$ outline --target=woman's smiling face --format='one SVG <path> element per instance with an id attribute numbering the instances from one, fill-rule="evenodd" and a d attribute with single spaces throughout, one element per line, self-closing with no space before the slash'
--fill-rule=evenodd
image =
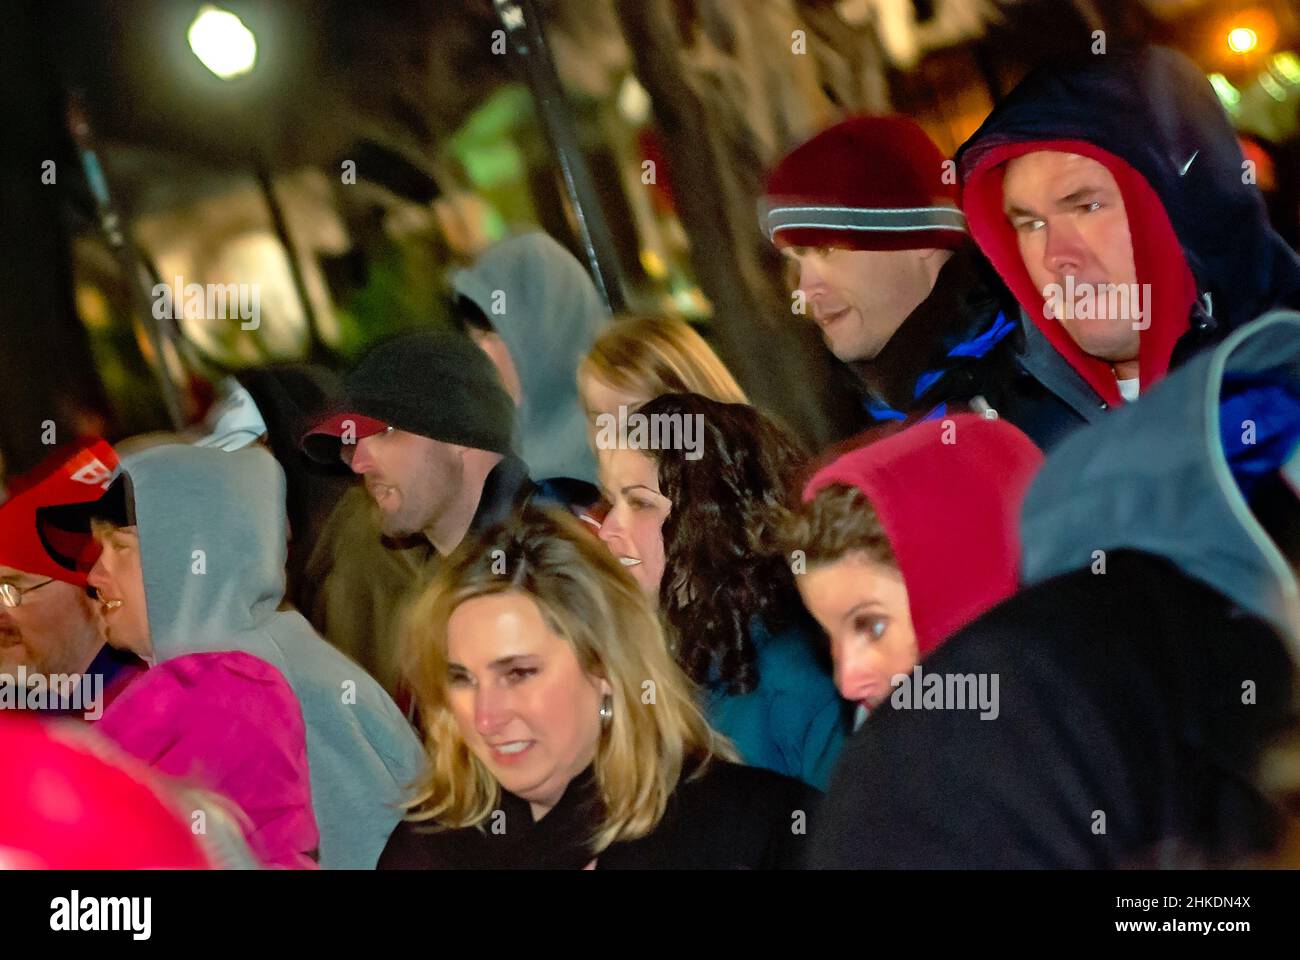
<path id="1" fill-rule="evenodd" d="M 562 796 L 570 781 L 593 762 L 601 733 L 600 709 L 603 697 L 611 691 L 607 681 L 585 673 L 570 642 L 552 631 L 534 599 L 515 591 L 474 597 L 457 606 L 447 624 L 447 699 L 463 740 L 503 788 L 531 803 L 535 819 L 545 815 Z"/>
<path id="2" fill-rule="evenodd" d="M 601 485 L 604 496 L 611 505 L 600 531 L 600 537 L 648 595 L 657 596 L 665 568 L 663 525 L 673 505 L 660 491 L 657 465 L 645 454 L 637 450 L 615 449 L 599 451 Z"/>

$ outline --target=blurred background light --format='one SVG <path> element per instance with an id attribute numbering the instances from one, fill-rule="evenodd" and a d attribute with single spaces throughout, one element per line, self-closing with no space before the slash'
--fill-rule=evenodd
<path id="1" fill-rule="evenodd" d="M 1294 52 L 1286 51 L 1275 55 L 1270 62 L 1270 69 L 1282 80 L 1293 85 L 1300 85 L 1300 60 Z"/>
<path id="2" fill-rule="evenodd" d="M 1241 102 L 1241 93 L 1223 74 L 1215 72 L 1209 75 L 1209 80 L 1224 107 L 1230 112 L 1234 111 Z"/>
<path id="3" fill-rule="evenodd" d="M 256 38 L 236 14 L 205 4 L 190 26 L 187 36 L 190 47 L 198 59 L 213 73 L 222 79 L 229 79 L 250 72 L 255 64 L 257 49 Z"/>
<path id="4" fill-rule="evenodd" d="M 617 100 L 619 109 L 625 119 L 630 123 L 638 126 L 648 122 L 651 110 L 651 100 L 649 94 L 633 74 L 628 74 L 620 87 Z"/>
<path id="5" fill-rule="evenodd" d="M 1276 101 L 1284 103 L 1287 98 L 1287 94 L 1285 90 L 1269 72 L 1262 72 L 1257 79 L 1268 95 Z"/>
<path id="6" fill-rule="evenodd" d="M 1247 27 L 1236 27 L 1229 31 L 1227 41 L 1229 48 L 1236 53 L 1246 53 L 1254 49 L 1258 43 L 1258 36 L 1255 31 Z"/>

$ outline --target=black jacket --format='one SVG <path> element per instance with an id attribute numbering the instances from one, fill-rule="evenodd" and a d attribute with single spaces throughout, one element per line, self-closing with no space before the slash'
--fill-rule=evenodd
<path id="1" fill-rule="evenodd" d="M 1150 554 L 1110 554 L 1104 576 L 1084 569 L 1044 583 L 1015 596 L 954 637 L 922 665 L 925 672 L 943 675 L 988 673 L 998 676 L 998 715 L 984 720 L 977 710 L 878 710 L 846 746 L 814 835 L 813 865 L 840 868 L 1095 868 L 1226 865 L 1272 846 L 1279 821 L 1254 784 L 1253 769 L 1268 738 L 1287 722 L 1292 670 L 1284 645 L 1268 624 L 1237 609 L 1221 595 Z M 1255 703 L 1242 703 L 1244 682 L 1256 683 Z"/>
<path id="2" fill-rule="evenodd" d="M 1023 431 L 1042 448 L 1057 437 L 1061 400 L 1044 388 L 1018 360 L 1024 349 L 1025 331 L 1021 328 L 1019 306 L 972 243 L 958 248 L 940 270 L 930 294 L 906 319 L 894 336 L 872 361 L 850 364 L 864 388 L 863 408 L 879 427 L 891 428 L 969 410 L 984 412 L 990 408 Z M 841 445 L 846 448 L 861 445 L 861 437 Z"/>
<path id="3" fill-rule="evenodd" d="M 1056 140 L 1083 140 L 1127 162 L 1152 188 L 1169 219 L 1199 293 L 1170 357 L 1170 369 L 1274 307 L 1300 307 L 1300 260 L 1269 224 L 1262 196 L 1246 174 L 1236 133 L 1202 71 L 1181 54 L 1157 46 L 1048 65 L 1030 74 L 1003 100 L 957 154 L 972 234 L 984 238 L 979 204 L 971 204 L 971 179 L 991 152 L 1010 144 Z M 1046 432 L 1052 441 L 1076 426 L 1103 418 L 1108 407 L 1025 317 L 1024 334 L 1018 344 L 1018 365 L 1056 398 L 1055 406 L 1041 406 L 1028 432 Z M 1002 257 L 1013 258 L 1019 254 L 991 249 L 986 238 L 980 244 L 1009 285 L 1016 286 Z M 1153 298 L 1172 296 L 1169 291 L 1154 291 Z M 1028 312 L 1042 305 L 1021 302 Z"/>
<path id="4" fill-rule="evenodd" d="M 534 823 L 527 801 L 502 790 L 499 808 L 482 828 L 430 831 L 426 825 L 404 821 L 398 825 L 379 860 L 378 869 L 581 869 L 595 857 L 598 869 L 782 869 L 802 867 L 806 861 L 808 832 L 820 794 L 798 781 L 765 770 L 714 760 L 700 779 L 681 781 L 662 820 L 652 833 L 638 840 L 615 843 L 595 856 L 584 842 L 593 818 L 595 792 L 590 770 L 572 782 L 558 804 L 542 819 Z"/>
<path id="5" fill-rule="evenodd" d="M 1069 437 L 1049 457 L 1026 498 L 1022 520 L 1023 576 L 1029 586 L 947 641 L 921 668 L 943 679 L 969 674 L 997 681 L 997 706 L 987 719 L 969 709 L 879 709 L 844 748 L 814 835 L 815 867 L 1069 867 L 1182 866 L 1237 863 L 1272 846 L 1279 821 L 1256 777 L 1273 735 L 1292 723 L 1295 664 L 1300 661 L 1300 591 L 1295 572 L 1300 544 L 1292 544 L 1290 562 L 1258 522 L 1258 494 L 1300 443 L 1300 314 L 1278 312 L 1251 323 L 1156 386 L 1144 399 Z M 1291 520 L 1300 519 L 1300 500 L 1291 494 Z M 1244 439 L 1243 422 L 1256 428 Z"/>
<path id="6" fill-rule="evenodd" d="M 1014 319 L 1015 303 L 970 242 L 956 249 L 942 266 L 927 297 L 908 316 L 874 359 L 849 364 L 864 387 L 864 409 L 879 419 L 894 419 L 905 413 L 926 412 L 948 401 L 970 399 L 962 394 L 965 382 L 959 373 L 981 363 L 1000 346 L 1011 326 L 997 326 L 1000 313 Z"/>

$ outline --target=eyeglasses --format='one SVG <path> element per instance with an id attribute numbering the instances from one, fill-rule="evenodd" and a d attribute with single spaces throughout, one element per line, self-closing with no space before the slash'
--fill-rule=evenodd
<path id="1" fill-rule="evenodd" d="M 43 582 L 27 588 L 21 588 L 11 582 L 0 582 L 0 603 L 9 608 L 16 608 L 21 605 L 23 596 L 53 582 L 55 578 L 50 578 Z"/>

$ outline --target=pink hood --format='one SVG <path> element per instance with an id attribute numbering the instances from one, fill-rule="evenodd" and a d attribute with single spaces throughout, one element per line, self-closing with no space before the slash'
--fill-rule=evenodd
<path id="1" fill-rule="evenodd" d="M 169 775 L 234 801 L 245 815 L 244 833 L 254 854 L 267 866 L 314 869 L 319 835 L 312 808 L 304 723 L 297 699 L 282 673 L 264 660 L 242 652 L 191 654 L 168 660 L 133 680 L 105 712 L 95 729 L 144 763 Z"/>

